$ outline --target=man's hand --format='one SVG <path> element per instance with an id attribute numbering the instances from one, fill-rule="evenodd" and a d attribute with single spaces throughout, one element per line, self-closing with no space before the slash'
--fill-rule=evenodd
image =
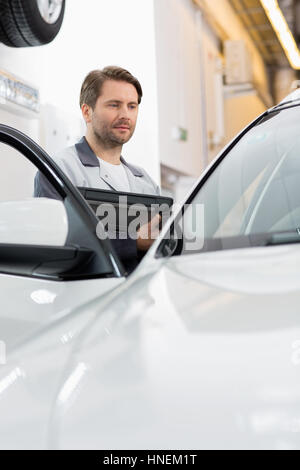
<path id="1" fill-rule="evenodd" d="M 159 224 L 161 220 L 161 217 L 158 213 L 150 222 L 140 227 L 140 228 L 137 233 L 138 235 L 137 242 L 137 246 L 138 250 L 143 251 L 147 251 L 151 246 L 158 236 L 160 231 L 159 228 Z"/>

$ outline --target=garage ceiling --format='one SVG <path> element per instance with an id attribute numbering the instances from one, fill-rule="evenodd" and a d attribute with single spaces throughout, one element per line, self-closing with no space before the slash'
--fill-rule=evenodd
<path id="1" fill-rule="evenodd" d="M 229 0 L 229 2 L 241 20 L 261 54 L 266 64 L 269 65 L 279 67 L 284 67 L 289 66 L 289 62 L 273 28 L 261 4 L 260 0 Z M 279 2 L 280 6 L 292 32 L 295 32 L 294 17 L 294 0 L 283 0 Z"/>

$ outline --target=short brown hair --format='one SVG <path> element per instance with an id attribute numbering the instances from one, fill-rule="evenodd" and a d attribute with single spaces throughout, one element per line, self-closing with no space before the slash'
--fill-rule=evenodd
<path id="1" fill-rule="evenodd" d="M 102 87 L 105 81 L 110 80 L 120 81 L 124 81 L 131 84 L 135 87 L 138 94 L 138 103 L 140 104 L 143 94 L 141 85 L 139 81 L 128 71 L 120 67 L 114 66 L 108 66 L 103 69 L 91 71 L 86 77 L 82 85 L 80 95 L 80 107 L 84 104 L 89 105 L 93 110 L 98 98 L 101 94 Z"/>

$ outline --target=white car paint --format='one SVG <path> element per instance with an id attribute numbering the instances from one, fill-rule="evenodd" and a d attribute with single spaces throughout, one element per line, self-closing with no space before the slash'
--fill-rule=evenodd
<path id="1" fill-rule="evenodd" d="M 280 103 L 281 104 L 283 104 L 288 103 L 292 101 L 296 101 L 300 99 L 300 89 L 298 88 L 284 98 Z"/>
<path id="2" fill-rule="evenodd" d="M 300 336 L 299 309 L 300 294 L 299 287 L 294 281 L 295 266 L 300 255 L 299 246 L 290 246 L 215 253 L 171 259 L 148 280 L 136 282 L 140 286 L 138 299 L 136 299 L 137 286 L 133 283 L 126 293 L 127 307 L 122 317 L 123 294 L 107 310 L 118 311 L 121 320 L 115 325 L 108 325 L 109 331 L 103 339 L 103 317 L 86 332 L 78 343 L 58 394 L 48 444 L 63 448 L 101 448 L 112 449 L 133 448 L 168 449 L 243 448 L 300 449 L 300 386 L 298 353 Z M 256 292 L 246 287 L 256 276 L 260 286 Z M 217 282 L 206 275 L 219 267 Z M 223 269 L 230 256 L 229 269 Z M 240 279 L 235 285 L 231 279 Z M 102 338 L 101 346 L 96 338 Z M 242 258 L 243 269 L 239 266 Z"/>
<path id="3" fill-rule="evenodd" d="M 63 282 L 16 276 L 5 274 L 0 274 L 0 281 L 1 291 L 4 293 L 1 298 L 0 325 L 0 340 L 5 341 L 8 352 L 17 344 L 28 336 L 30 336 L 45 325 L 67 316 L 76 308 L 95 298 L 98 298 L 116 287 L 126 279 L 124 278 L 93 279 Z"/>
<path id="4" fill-rule="evenodd" d="M 300 360 L 299 285 L 295 279 L 295 266 L 300 255 L 299 244 L 282 247 L 255 248 L 184 256 L 163 261 L 147 258 L 133 276 L 104 300 L 92 302 L 67 321 L 28 343 L 0 372 L 0 432 L 6 434 L 0 444 L 2 448 L 98 448 L 103 449 L 236 448 L 300 449 Z M 219 272 L 216 281 L 210 275 L 217 267 Z M 257 282 L 257 288 L 247 288 L 255 278 Z M 225 266 L 230 263 L 230 278 Z"/>

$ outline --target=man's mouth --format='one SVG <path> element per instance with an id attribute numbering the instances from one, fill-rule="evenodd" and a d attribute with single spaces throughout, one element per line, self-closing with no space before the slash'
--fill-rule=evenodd
<path id="1" fill-rule="evenodd" d="M 121 123 L 116 125 L 113 127 L 119 129 L 124 130 L 129 130 L 130 128 L 131 127 L 127 124 Z"/>

